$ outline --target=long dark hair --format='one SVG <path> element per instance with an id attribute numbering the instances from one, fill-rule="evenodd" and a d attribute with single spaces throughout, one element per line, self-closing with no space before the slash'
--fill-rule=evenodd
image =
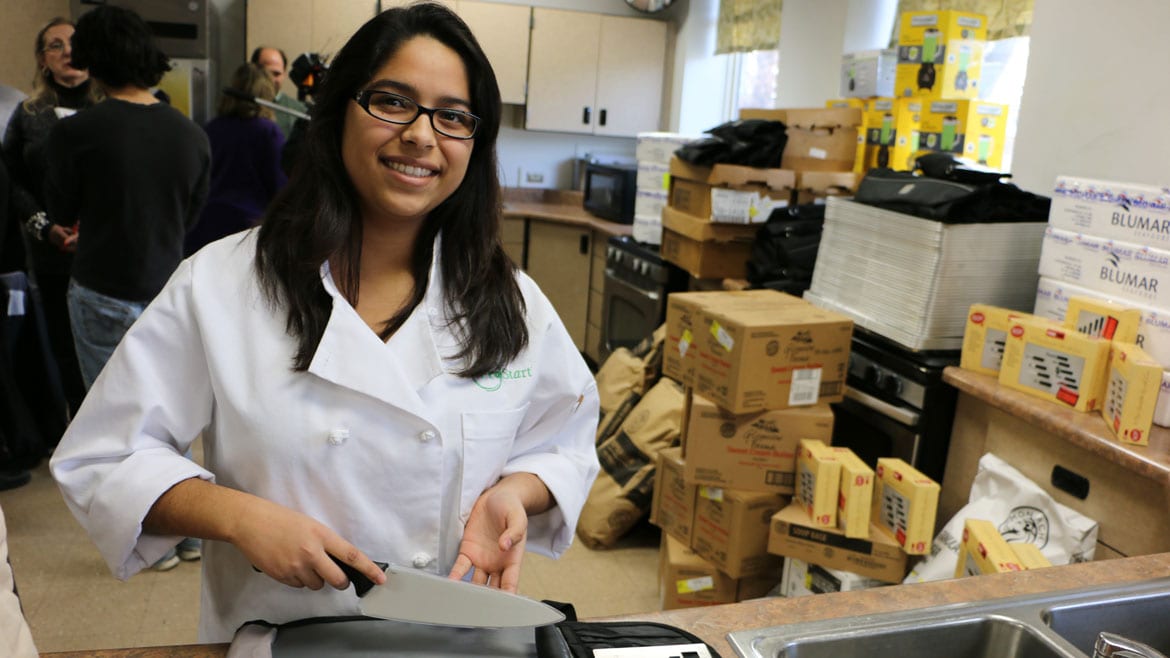
<path id="1" fill-rule="evenodd" d="M 461 377 L 476 377 L 498 371 L 518 355 L 528 343 L 524 301 L 515 278 L 515 266 L 504 252 L 499 236 L 501 205 L 496 146 L 501 109 L 497 80 L 481 48 L 464 22 L 442 5 L 428 3 L 387 10 L 364 24 L 333 59 L 312 110 L 312 120 L 288 183 L 272 202 L 259 230 L 256 265 L 259 278 L 270 300 L 287 308 L 286 329 L 299 342 L 292 367 L 307 371 L 329 318 L 332 302 L 320 282 L 319 265 L 331 258 L 342 265 L 340 291 L 354 305 L 358 296 L 362 226 L 356 193 L 342 160 L 341 143 L 346 113 L 355 96 L 408 39 L 422 35 L 432 37 L 458 54 L 464 63 L 471 94 L 471 112 L 481 118 L 465 177 L 454 193 L 429 213 L 413 247 L 412 264 L 415 286 L 409 302 L 386 322 L 381 335 L 384 341 L 398 329 L 425 296 L 435 239 L 442 232 L 439 260 L 444 298 L 461 346 L 457 354 L 445 356 L 462 360 Z"/>

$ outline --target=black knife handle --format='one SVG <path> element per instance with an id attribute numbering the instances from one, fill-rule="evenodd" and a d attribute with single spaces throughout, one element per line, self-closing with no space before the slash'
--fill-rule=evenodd
<path id="1" fill-rule="evenodd" d="M 338 567 L 342 570 L 353 585 L 358 597 L 364 596 L 374 586 L 374 582 L 355 568 L 336 557 L 330 554 L 329 556 Z M 374 561 L 375 564 L 384 570 L 388 567 L 388 563 Z"/>

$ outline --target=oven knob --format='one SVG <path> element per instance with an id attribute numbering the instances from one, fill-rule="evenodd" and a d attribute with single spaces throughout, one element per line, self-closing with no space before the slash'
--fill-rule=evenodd
<path id="1" fill-rule="evenodd" d="M 879 385 L 879 390 L 888 395 L 892 396 L 896 396 L 902 392 L 903 385 L 901 380 L 897 376 L 889 375 L 885 375 Z"/>
<path id="2" fill-rule="evenodd" d="M 865 368 L 863 377 L 864 381 L 874 386 L 875 388 L 880 387 L 880 384 L 883 378 L 883 374 L 880 369 L 873 365 L 869 365 Z"/>

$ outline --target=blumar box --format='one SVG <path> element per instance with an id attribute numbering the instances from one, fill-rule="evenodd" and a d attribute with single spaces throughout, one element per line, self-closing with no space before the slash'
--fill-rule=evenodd
<path id="1" fill-rule="evenodd" d="M 698 360 L 698 350 L 692 350 L 697 332 L 698 310 L 703 307 L 719 305 L 756 307 L 786 304 L 807 304 L 801 298 L 781 292 L 765 289 L 739 291 L 717 291 L 672 293 L 667 296 L 666 335 L 663 354 L 663 374 L 687 386 L 694 386 L 694 367 Z"/>
<path id="2" fill-rule="evenodd" d="M 673 537 L 663 534 L 660 551 L 659 588 L 662 610 L 669 610 L 736 602 L 764 596 L 777 584 L 781 574 L 769 574 L 735 579 L 724 573 Z"/>
<path id="3" fill-rule="evenodd" d="M 1170 250 L 1170 190 L 1158 186 L 1127 182 L 1107 181 L 1062 175 L 1057 177 L 1052 195 L 1049 223 L 1054 228 Z"/>
<path id="4" fill-rule="evenodd" d="M 1050 225 L 1045 228 L 1038 269 L 1039 275 L 1082 286 L 1118 300 L 1137 303 L 1164 309 L 1170 308 L 1170 283 L 1162 283 L 1170 280 L 1170 250 L 1154 247 L 1146 243 L 1133 243 L 1063 230 Z"/>
<path id="5" fill-rule="evenodd" d="M 979 373 L 997 377 L 1000 371 L 1009 322 L 1012 318 L 1029 315 L 1015 310 L 984 304 L 973 304 L 968 313 L 960 359 L 960 367 Z"/>
<path id="6" fill-rule="evenodd" d="M 686 482 L 684 477 L 685 465 L 681 453 L 681 447 L 672 447 L 659 451 L 657 461 L 657 470 L 651 505 L 650 522 L 662 529 L 663 533 L 675 537 L 689 547 L 691 541 L 695 512 L 697 486 Z"/>
<path id="7" fill-rule="evenodd" d="M 797 504 L 793 503 L 772 516 L 767 550 L 773 554 L 815 563 L 827 568 L 843 570 L 887 583 L 900 583 L 907 572 L 908 555 L 892 540 L 873 525 L 868 539 L 849 538 L 835 528 L 811 528 L 806 512 Z"/>
<path id="8" fill-rule="evenodd" d="M 849 448 L 836 446 L 831 449 L 841 465 L 837 520 L 837 524 L 847 537 L 864 538 L 868 536 L 871 520 L 871 510 L 874 485 L 874 471 Z"/>
<path id="9" fill-rule="evenodd" d="M 695 552 L 729 575 L 735 578 L 765 574 L 779 574 L 780 560 L 767 552 L 769 518 L 788 502 L 790 498 L 772 494 L 706 487 L 700 487 L 697 499 L 695 527 L 692 537 L 692 547 Z"/>
<path id="10" fill-rule="evenodd" d="M 902 460 L 895 458 L 879 458 L 875 474 L 875 489 L 873 505 L 874 524 L 891 535 L 908 555 L 925 555 L 930 553 L 934 529 L 940 485 Z"/>
<path id="11" fill-rule="evenodd" d="M 1163 367 L 1135 344 L 1114 341 L 1110 347 L 1109 376 L 1102 414 L 1114 435 L 1124 443 L 1132 445 L 1149 445 L 1149 437 L 1163 376 Z"/>
<path id="12" fill-rule="evenodd" d="M 1013 319 L 1009 327 L 1002 366 L 998 381 L 1001 385 L 1068 406 L 1080 411 L 1092 411 L 1098 409 L 1103 400 L 1110 342 L 1065 328 L 1048 319 L 1022 317 Z"/>
<path id="13" fill-rule="evenodd" d="M 767 411 L 737 415 L 722 409 L 707 399 L 692 393 L 686 427 L 688 458 L 685 463 L 685 479 L 691 483 L 753 491 L 759 491 L 791 496 L 795 491 L 794 479 L 796 455 L 801 437 L 831 441 L 833 426 L 833 413 L 827 405 Z"/>
<path id="14" fill-rule="evenodd" d="M 884 582 L 839 569 L 833 569 L 810 563 L 794 558 L 786 558 L 780 587 L 782 596 L 794 597 L 826 593 L 853 591 L 888 585 Z"/>
<path id="15" fill-rule="evenodd" d="M 795 500 L 799 502 L 809 517 L 811 525 L 815 527 L 837 527 L 837 512 L 840 489 L 841 465 L 831 447 L 819 440 L 801 439 L 796 460 L 796 471 L 797 483 Z"/>
<path id="16" fill-rule="evenodd" d="M 1153 358 L 1164 366 L 1170 366 L 1170 312 L 1146 304 L 1125 300 L 1116 299 L 1107 294 L 1092 290 L 1076 284 L 1067 283 L 1047 277 L 1041 277 L 1038 282 L 1034 314 L 1046 318 L 1062 321 L 1069 317 L 1069 306 L 1074 296 L 1089 299 L 1115 307 L 1130 307 L 1138 310 L 1141 319 L 1135 340 L 1123 342 L 1134 342 Z"/>
<path id="17" fill-rule="evenodd" d="M 806 304 L 789 304 L 757 309 L 708 308 L 699 310 L 694 348 L 698 349 L 698 362 L 694 372 L 695 391 L 734 414 L 842 401 L 852 335 L 853 320 L 844 315 Z"/>
<path id="18" fill-rule="evenodd" d="M 990 521 L 975 519 L 965 519 L 959 554 L 954 574 L 956 578 L 975 575 L 1020 571 L 1025 569 L 1018 559 L 1015 553 Z"/>

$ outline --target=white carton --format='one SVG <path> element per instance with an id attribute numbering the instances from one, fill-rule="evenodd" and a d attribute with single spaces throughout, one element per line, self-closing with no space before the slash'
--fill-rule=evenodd
<path id="1" fill-rule="evenodd" d="M 636 241 L 656 245 L 660 245 L 662 236 L 662 225 L 660 215 L 650 216 L 644 216 L 636 214 L 632 224 L 632 236 Z"/>
<path id="2" fill-rule="evenodd" d="M 1130 183 L 1105 181 L 1069 176 L 1058 176 L 1053 191 L 1049 222 L 1055 228 L 1166 249 L 1170 249 L 1170 190 L 1155 186 Z"/>
<path id="3" fill-rule="evenodd" d="M 669 195 L 667 191 L 663 190 L 642 190 L 640 189 L 636 191 L 634 212 L 635 216 L 652 217 L 660 223 L 663 208 L 667 205 Z"/>
<path id="4" fill-rule="evenodd" d="M 1170 308 L 1170 252 L 1148 246 L 1075 233 L 1048 226 L 1045 230 L 1039 264 L 1039 275 L 1078 285 L 1104 294 L 1119 301 L 1141 303 L 1159 308 Z"/>
<path id="5" fill-rule="evenodd" d="M 1153 424 L 1165 427 L 1170 427 L 1170 371 L 1164 371 L 1162 381 L 1153 419 Z"/>
<path id="6" fill-rule="evenodd" d="M 893 97 L 894 93 L 897 64 L 897 49 L 888 49 L 846 53 L 842 58 L 839 94 L 843 97 L 867 98 L 872 97 Z"/>
<path id="7" fill-rule="evenodd" d="M 887 585 L 887 583 L 847 571 L 814 565 L 795 558 L 786 558 L 780 588 L 782 597 L 794 597 L 825 593 L 852 591 Z"/>
<path id="8" fill-rule="evenodd" d="M 676 150 L 687 143 L 706 137 L 705 135 L 693 135 L 665 132 L 643 132 L 637 134 L 636 139 L 635 156 L 638 163 L 669 165 L 671 158 Z"/>
<path id="9" fill-rule="evenodd" d="M 636 182 L 636 191 L 665 192 L 669 191 L 669 165 L 639 161 L 637 165 Z"/>

